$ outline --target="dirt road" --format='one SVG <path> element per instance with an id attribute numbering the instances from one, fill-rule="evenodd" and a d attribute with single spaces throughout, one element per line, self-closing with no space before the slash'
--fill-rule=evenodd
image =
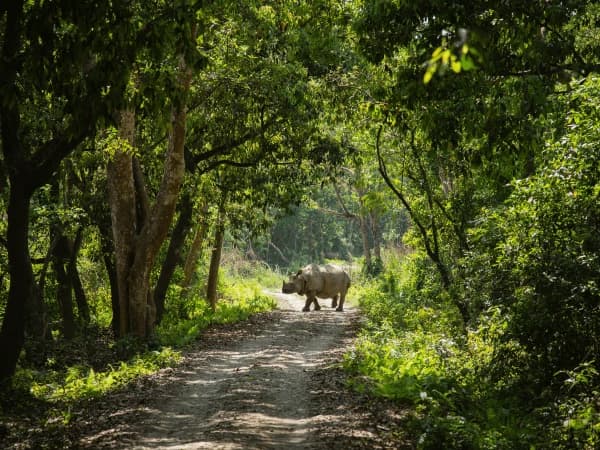
<path id="1" fill-rule="evenodd" d="M 182 449 L 257 449 L 396 448 L 392 441 L 386 444 L 385 431 L 369 423 L 371 414 L 357 411 L 357 407 L 337 391 L 345 389 L 340 370 L 332 367 L 355 336 L 359 313 L 350 306 L 341 314 L 327 307 L 317 312 L 302 313 L 303 299 L 295 295 L 276 294 L 281 309 L 270 314 L 268 318 L 246 329 L 207 336 L 208 343 L 187 355 L 186 364 L 166 376 L 166 381 L 155 388 L 149 397 L 132 406 L 130 400 L 124 403 L 124 407 L 112 413 L 103 429 L 81 439 L 80 445 L 91 448 Z"/>

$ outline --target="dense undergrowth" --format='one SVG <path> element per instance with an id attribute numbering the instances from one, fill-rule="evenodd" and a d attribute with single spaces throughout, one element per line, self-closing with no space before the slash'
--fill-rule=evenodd
<path id="1" fill-rule="evenodd" d="M 71 405 L 81 401 L 100 397 L 111 391 L 125 387 L 140 377 L 152 374 L 163 368 L 176 366 L 181 359 L 181 350 L 188 344 L 199 338 L 203 330 L 214 324 L 225 324 L 247 319 L 250 315 L 271 310 L 276 306 L 275 300 L 262 292 L 265 287 L 274 287 L 279 280 L 278 276 L 262 266 L 247 264 L 242 274 L 237 267 L 222 270 L 219 288 L 221 298 L 213 312 L 196 287 L 187 296 L 177 287 L 172 287 L 167 299 L 167 312 L 151 342 L 142 342 L 130 337 L 117 340 L 112 339 L 107 324 L 103 327 L 96 324 L 74 340 L 64 340 L 59 337 L 44 346 L 28 345 L 10 386 L 5 386 L 0 393 L 0 417 L 10 422 L 21 408 L 21 414 L 33 416 L 42 415 L 41 420 L 47 422 L 50 416 L 60 416 L 65 423 L 69 421 Z M 101 309 L 102 302 L 97 302 L 98 318 L 107 315 Z"/>
<path id="2" fill-rule="evenodd" d="M 600 443 L 600 398 L 598 386 L 598 375 L 593 362 L 586 362 L 572 369 L 554 373 L 553 384 L 545 384 L 530 371 L 536 357 L 509 333 L 510 314 L 497 305 L 486 309 L 475 325 L 464 328 L 457 309 L 448 299 L 448 294 L 441 290 L 425 257 L 416 253 L 407 257 L 388 262 L 386 271 L 379 278 L 354 285 L 354 294 L 368 320 L 353 350 L 346 355 L 345 366 L 350 373 L 353 387 L 406 403 L 415 412 L 405 424 L 412 432 L 419 449 L 470 449 L 597 448 Z"/>
<path id="3" fill-rule="evenodd" d="M 600 136 L 599 80 L 592 76 L 571 84 L 569 89 L 555 92 L 554 101 L 569 108 L 552 110 L 541 122 L 543 132 L 529 172 L 508 177 L 503 196 L 491 195 L 480 185 L 475 196 L 463 198 L 455 193 L 444 197 L 444 211 L 465 211 L 446 222 L 444 231 L 437 233 L 437 225 L 424 234 L 411 229 L 403 238 L 416 252 L 403 259 L 384 261 L 385 272 L 376 279 L 364 284 L 357 296 L 370 322 L 346 364 L 356 374 L 355 385 L 415 406 L 416 413 L 410 425 L 421 448 L 526 449 L 600 449 L 600 154 L 598 147 Z M 452 216 L 439 217 L 440 223 Z M 459 215 L 462 228 L 456 228 Z M 432 251 L 432 241 L 439 252 Z"/>

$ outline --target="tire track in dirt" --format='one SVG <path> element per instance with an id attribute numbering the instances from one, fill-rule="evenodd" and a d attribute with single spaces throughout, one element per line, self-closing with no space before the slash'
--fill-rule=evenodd
<path id="1" fill-rule="evenodd" d="M 311 374 L 331 361 L 333 353 L 339 355 L 341 349 L 347 347 L 354 336 L 358 312 L 350 304 L 342 314 L 326 307 L 320 311 L 300 312 L 305 300 L 299 296 L 276 293 L 280 308 L 271 321 L 254 336 L 220 342 L 193 355 L 192 359 L 173 387 L 132 412 L 123 415 L 123 423 L 118 423 L 119 417 L 114 417 L 112 429 L 98 434 L 86 442 L 90 447 L 152 449 L 282 449 L 322 448 L 314 432 L 315 428 L 326 422 L 334 425 L 337 419 L 334 415 L 319 415 L 318 398 L 321 394 L 311 386 Z"/>

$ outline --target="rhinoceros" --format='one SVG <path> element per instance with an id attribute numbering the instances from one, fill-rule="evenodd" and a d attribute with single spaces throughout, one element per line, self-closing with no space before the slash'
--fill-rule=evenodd
<path id="1" fill-rule="evenodd" d="M 320 310 L 321 309 L 316 297 L 323 299 L 331 298 L 332 302 L 331 307 L 339 311 L 343 311 L 343 307 L 347 291 L 350 286 L 350 278 L 347 272 L 340 267 L 332 264 L 327 264 L 323 266 L 315 264 L 310 264 L 301 269 L 286 282 L 284 281 L 282 288 L 282 292 L 288 294 L 293 293 L 297 293 L 301 295 L 306 295 L 306 301 L 303 311 L 309 311 L 311 303 L 314 302 L 314 310 Z"/>

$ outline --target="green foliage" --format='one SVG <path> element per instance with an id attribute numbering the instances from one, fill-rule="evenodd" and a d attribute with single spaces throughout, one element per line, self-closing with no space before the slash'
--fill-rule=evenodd
<path id="1" fill-rule="evenodd" d="M 383 270 L 383 263 L 382 259 L 378 258 L 373 258 L 370 262 L 370 264 L 368 263 L 363 264 L 363 272 L 365 276 L 376 276 L 380 274 Z"/>
<path id="2" fill-rule="evenodd" d="M 360 298 L 370 324 L 348 366 L 364 375 L 358 380 L 378 393 L 412 402 L 423 415 L 414 419 L 421 446 L 428 448 L 593 448 L 597 443 L 597 413 L 600 329 L 599 286 L 599 162 L 597 53 L 598 7 L 594 2 L 475 3 L 466 8 L 454 2 L 420 3 L 384 0 L 354 3 L 353 25 L 359 50 L 371 63 L 362 106 L 379 159 L 380 172 L 410 215 L 412 226 L 404 239 L 419 255 L 405 264 L 401 283 L 387 271 Z M 442 358 L 430 349 L 449 338 L 455 345 Z M 477 70 L 465 71 L 460 58 L 467 55 L 477 59 Z M 580 390 L 569 390 L 563 379 L 580 380 Z M 435 72 L 452 69 L 456 76 L 438 77 L 430 83 Z M 437 317 L 454 317 L 458 308 L 464 321 L 437 321 Z M 432 327 L 425 319 L 429 307 L 436 320 Z M 425 83 L 421 82 L 426 58 Z M 435 388 L 421 391 L 430 382 Z"/>
<path id="3" fill-rule="evenodd" d="M 111 161 L 114 157 L 116 153 L 122 153 L 134 156 L 139 157 L 139 150 L 133 146 L 125 139 L 119 136 L 118 130 L 114 127 L 109 127 L 104 130 L 102 134 L 97 140 L 97 148 L 103 155 L 103 159 L 106 161 Z"/>
<path id="4" fill-rule="evenodd" d="M 276 301 L 270 296 L 263 292 L 266 286 L 279 287 L 280 276 L 270 271 L 262 263 L 242 261 L 234 251 L 222 272 L 221 289 L 223 297 L 218 303 L 215 312 L 197 292 L 185 297 L 177 285 L 170 286 L 167 313 L 151 342 L 128 336 L 113 342 L 100 342 L 93 339 L 74 341 L 71 348 L 64 343 L 57 343 L 58 348 L 53 352 L 47 350 L 36 355 L 39 364 L 20 367 L 12 380 L 12 389 L 19 392 L 26 392 L 34 399 L 56 405 L 66 424 L 70 416 L 70 405 L 79 400 L 97 398 L 113 390 L 125 387 L 137 378 L 149 375 L 163 368 L 177 365 L 182 355 L 178 349 L 196 340 L 203 330 L 214 324 L 226 324 L 244 320 L 254 314 L 271 310 L 276 307 Z M 101 275 L 87 258 L 81 258 L 86 287 L 102 287 Z M 106 306 L 110 312 L 110 299 L 100 297 L 106 294 L 103 290 L 90 298 L 96 326 Z M 99 331 L 102 339 L 106 339 L 106 331 Z M 102 344 L 110 348 L 98 348 Z M 107 300 L 108 305 L 101 306 Z"/>
<path id="5" fill-rule="evenodd" d="M 353 289 L 368 320 L 364 331 L 346 362 L 356 386 L 412 405 L 416 410 L 412 426 L 421 448 L 590 448 L 599 447 L 600 297 L 600 122 L 598 66 L 600 6 L 594 1 L 496 2 L 411 2 L 400 0 L 351 1 L 215 2 L 197 7 L 197 2 L 158 3 L 122 2 L 25 2 L 23 15 L 1 15 L 5 86 L 0 87 L 3 128 L 0 168 L 0 210 L 7 211 L 10 175 L 33 189 L 28 247 L 47 308 L 50 331 L 56 337 L 60 314 L 57 283 L 47 262 L 54 226 L 70 238 L 83 226 L 84 238 L 77 263 L 95 327 L 108 328 L 112 319 L 110 286 L 103 262 L 110 264 L 110 216 L 105 200 L 103 167 L 113 151 L 124 146 L 112 127 L 96 133 L 126 103 L 137 105 L 136 156 L 144 170 L 149 193 L 160 188 L 160 160 L 165 150 L 172 107 L 179 101 L 176 56 L 183 52 L 193 72 L 186 140 L 189 192 L 196 192 L 211 217 L 220 198 L 227 198 L 228 241 L 245 248 L 252 262 L 233 251 L 225 256 L 216 311 L 211 310 L 200 294 L 202 283 L 184 293 L 175 283 L 169 287 L 165 317 L 152 343 L 125 337 L 110 349 L 129 362 L 106 369 L 80 362 L 64 365 L 39 352 L 47 367 L 43 370 L 31 361 L 19 371 L 13 382 L 52 402 L 94 397 L 176 360 L 167 349 L 148 353 L 148 346 L 186 345 L 210 324 L 230 322 L 275 307 L 262 288 L 279 288 L 280 278 L 255 259 L 295 269 L 309 262 L 344 261 L 375 247 L 408 245 L 416 251 L 404 258 L 376 257 L 353 276 Z M 1 223 L 0 275 L 9 273 L 6 220 Z M 4 318 L 9 278 L 0 276 L 0 317 Z M 186 41 L 193 18 L 198 25 L 196 42 Z M 61 181 L 40 188 L 52 177 Z M 432 77 L 451 70 L 454 76 Z M 28 357 L 37 346 L 27 344 Z"/>
<path id="6" fill-rule="evenodd" d="M 272 265 L 287 268 L 291 271 L 297 270 L 310 262 L 323 262 L 325 258 L 347 258 L 349 254 L 355 254 L 360 253 L 358 227 L 354 221 L 340 220 L 331 214 L 321 210 L 315 203 L 329 207 L 334 204 L 334 194 L 331 189 L 320 190 L 314 189 L 310 200 L 306 199 L 306 204 L 292 209 L 290 215 L 282 218 L 275 223 L 270 232 L 270 236 L 261 239 L 257 239 L 256 246 L 260 256 Z"/>
<path id="7" fill-rule="evenodd" d="M 90 308 L 91 322 L 101 328 L 106 329 L 110 327 L 112 319 L 111 290 L 106 278 L 105 267 L 96 260 L 98 256 L 98 250 L 93 248 L 98 244 L 98 237 L 95 233 L 90 233 L 90 242 L 84 247 L 78 260 L 78 267 L 83 287 L 88 299 Z"/>
<path id="8" fill-rule="evenodd" d="M 159 351 L 152 351 L 141 354 L 126 362 L 121 362 L 118 366 L 112 367 L 106 371 L 97 371 L 90 367 L 80 365 L 68 367 L 65 372 L 51 371 L 43 373 L 33 371 L 29 369 L 19 369 L 13 379 L 13 387 L 18 388 L 27 387 L 36 398 L 52 402 L 64 402 L 99 397 L 107 392 L 124 386 L 136 378 L 153 373 L 162 368 L 176 365 L 180 359 L 180 353 L 167 347 Z"/>
<path id="9" fill-rule="evenodd" d="M 444 292 L 426 285 L 440 283 L 434 278 L 428 278 L 422 266 L 425 257 L 414 253 L 400 263 L 392 262 L 393 272 L 387 271 L 377 279 L 364 284 L 355 291 L 361 308 L 368 321 L 353 350 L 346 355 L 345 367 L 353 375 L 351 384 L 354 388 L 371 392 L 413 405 L 415 413 L 406 424 L 413 432 L 419 448 L 430 449 L 442 448 L 505 449 L 538 447 L 543 448 L 569 448 L 574 442 L 591 449 L 597 443 L 598 397 L 597 385 L 598 374 L 593 362 L 556 374 L 563 386 L 552 398 L 535 396 L 532 389 L 540 380 L 534 381 L 531 377 L 538 358 L 514 337 L 512 326 L 514 318 L 506 308 L 492 307 L 480 314 L 477 326 L 464 331 L 454 305 L 446 299 Z"/>
<path id="10" fill-rule="evenodd" d="M 551 408 L 540 409 L 539 414 L 550 413 L 554 419 L 550 437 L 554 448 L 583 448 L 587 449 L 597 448 L 600 444 L 600 390 L 598 386 L 600 382 L 599 373 L 594 361 L 580 365 L 572 370 L 559 372 L 556 376 L 564 378 L 561 388 L 561 395 L 557 397 Z"/>
<path id="11" fill-rule="evenodd" d="M 443 309 L 423 306 L 416 296 L 410 296 L 410 281 L 401 285 L 395 293 L 381 289 L 389 282 L 383 279 L 380 286 L 376 285 L 361 295 L 360 306 L 366 312 L 371 324 L 358 341 L 355 348 L 346 358 L 346 369 L 363 376 L 355 380 L 378 394 L 414 404 L 420 414 L 413 419 L 413 431 L 419 435 L 420 448 L 503 448 L 483 445 L 485 440 L 490 439 L 498 446 L 499 441 L 492 438 L 497 431 L 485 415 L 479 417 L 471 408 L 483 399 L 478 395 L 482 380 L 476 381 L 478 369 L 476 361 L 483 365 L 483 360 L 488 360 L 493 347 L 488 340 L 481 339 L 481 334 L 470 336 L 466 344 L 460 345 L 462 338 L 460 332 L 450 325 L 452 321 L 447 308 Z M 486 405 L 479 403 L 478 408 Z"/>
<path id="12" fill-rule="evenodd" d="M 225 324 L 247 319 L 250 315 L 271 310 L 277 305 L 271 296 L 254 294 L 253 296 L 242 298 L 234 302 L 224 300 L 218 302 L 215 311 L 212 311 L 209 305 L 203 298 L 195 297 L 188 298 L 186 309 L 189 318 L 171 319 L 167 316 L 158 328 L 157 333 L 160 342 L 166 345 L 183 346 L 197 339 L 201 332 L 212 324 Z"/>
<path id="13" fill-rule="evenodd" d="M 449 68 L 456 73 L 475 69 L 476 65 L 474 60 L 471 55 L 478 56 L 478 51 L 471 47 L 465 42 L 457 44 L 458 50 L 458 55 L 451 50 L 443 46 L 436 49 L 427 63 L 426 71 L 423 77 L 423 81 L 425 84 L 429 83 L 436 72 L 444 73 Z M 462 31 L 466 34 L 466 29 Z"/>
<path id="14" fill-rule="evenodd" d="M 248 262 L 244 262 L 245 270 L 239 267 L 240 261 L 234 258 L 238 263 L 237 267 L 229 263 L 221 273 L 221 277 L 219 290 L 222 298 L 218 301 L 214 312 L 204 298 L 204 294 L 194 290 L 184 296 L 179 286 L 171 286 L 167 296 L 167 313 L 157 330 L 158 339 L 162 345 L 182 346 L 194 341 L 204 329 L 213 324 L 225 324 L 247 319 L 250 315 L 271 310 L 276 307 L 276 301 L 263 291 L 267 285 L 262 282 L 266 280 L 274 285 L 279 278 L 261 266 L 257 267 Z M 250 270 L 242 276 L 232 276 L 231 272 Z M 252 272 L 254 278 L 246 278 Z"/>
<path id="15" fill-rule="evenodd" d="M 600 214 L 598 194 L 600 160 L 597 152 L 599 111 L 596 104 L 599 88 L 598 79 L 592 77 L 577 85 L 562 101 L 568 101 L 573 107 L 564 121 L 557 121 L 558 135 L 550 135 L 539 159 L 540 169 L 533 176 L 513 182 L 514 190 L 502 208 L 486 210 L 480 219 L 481 226 L 471 232 L 477 251 L 464 260 L 466 285 L 465 293 L 478 308 L 496 304 L 508 306 L 511 312 L 510 333 L 535 356 L 534 375 L 550 385 L 554 384 L 555 372 L 572 369 L 583 363 L 600 360 L 598 344 L 600 311 L 597 301 L 600 294 L 598 282 L 600 245 L 598 225 Z"/>
<path id="16" fill-rule="evenodd" d="M 225 272 L 223 287 L 223 296 L 230 299 L 235 298 L 249 298 L 252 296 L 260 296 L 264 288 L 277 289 L 281 287 L 281 276 L 277 271 L 273 270 L 264 262 L 260 260 L 249 260 L 242 255 L 240 251 L 234 248 L 228 249 L 222 259 L 222 267 Z"/>

